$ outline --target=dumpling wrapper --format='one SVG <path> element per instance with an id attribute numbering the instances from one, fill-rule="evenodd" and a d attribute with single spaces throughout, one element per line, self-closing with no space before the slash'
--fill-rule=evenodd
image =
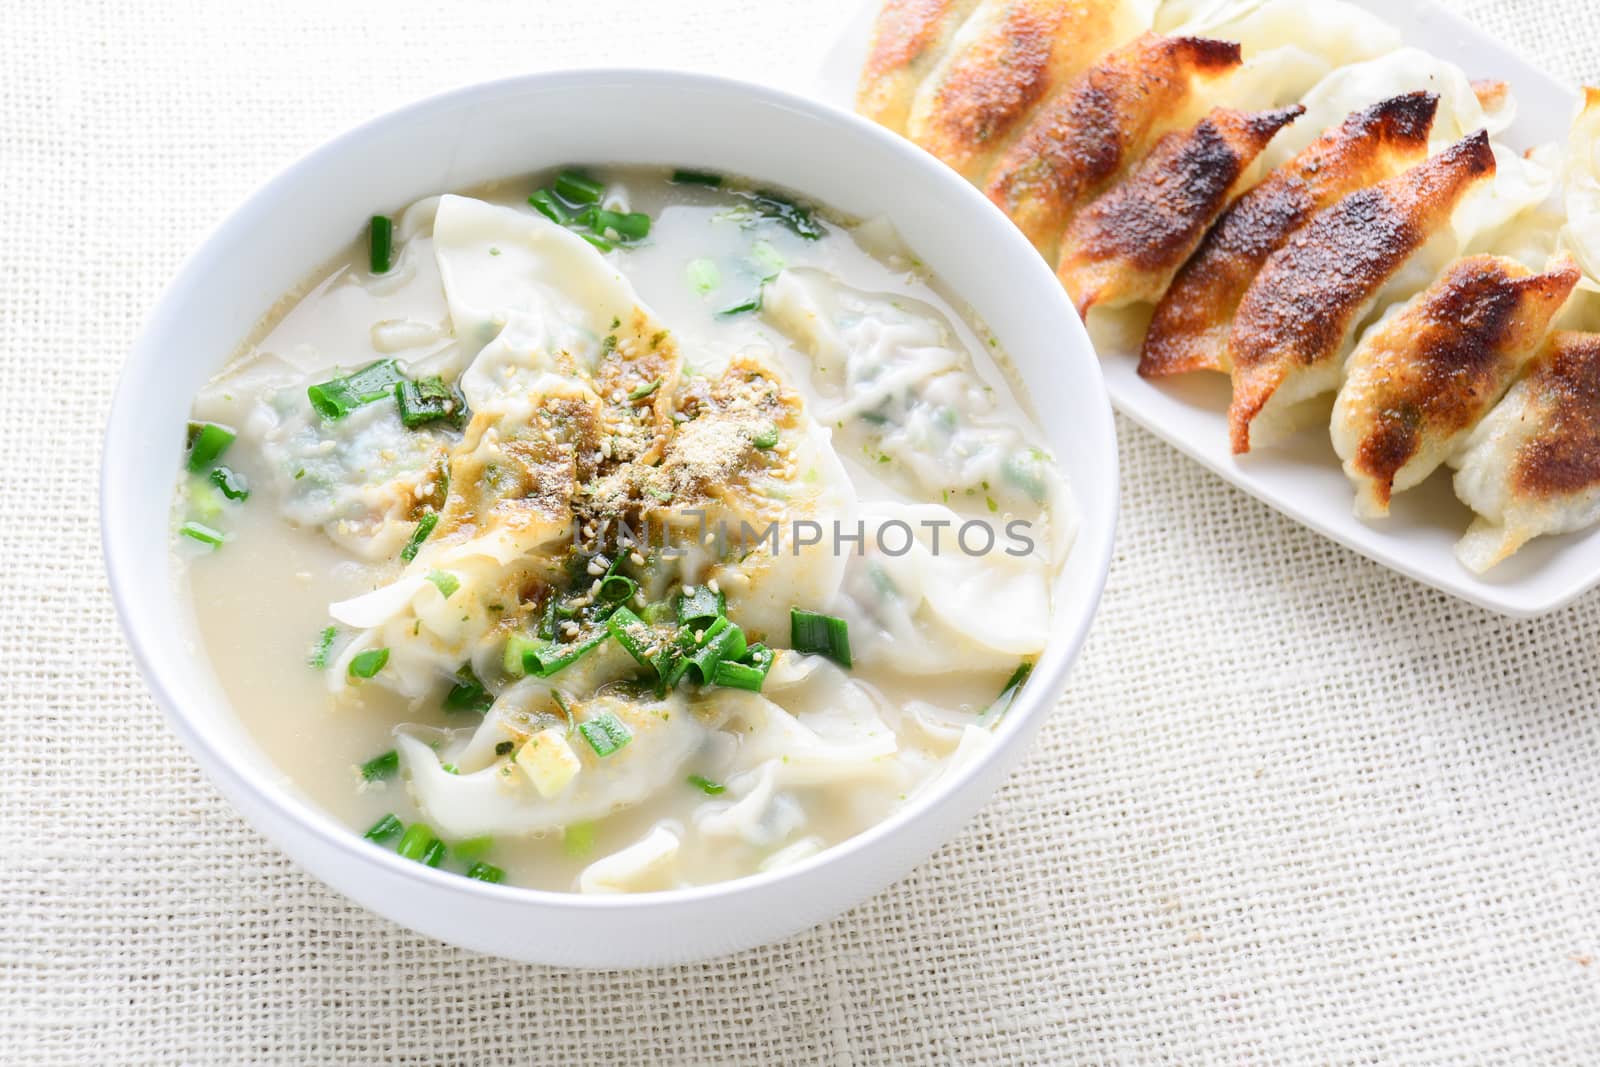
<path id="1" fill-rule="evenodd" d="M 1386 286 L 1435 239 L 1454 247 L 1451 217 L 1470 188 L 1494 174 L 1495 159 L 1486 134 L 1481 132 L 1398 176 L 1350 195 L 1315 217 L 1268 261 L 1243 298 L 1229 338 L 1234 393 L 1228 419 L 1234 453 L 1247 453 L 1265 428 L 1269 437 L 1291 419 L 1292 406 L 1337 388 L 1356 330 L 1385 294 Z"/>
<path id="2" fill-rule="evenodd" d="M 1146 33 L 1102 58 L 1054 97 L 1039 106 L 1014 144 L 1002 156 L 985 184 L 985 194 L 998 205 L 1052 263 L 1057 258 L 1060 234 L 1073 214 L 1136 161 L 1143 158 L 1160 135 L 1194 121 L 1198 101 L 1217 79 L 1236 68 L 1242 57 L 1237 43 L 1193 37 L 1170 37 Z"/>
<path id="3" fill-rule="evenodd" d="M 1194 256 L 1184 265 L 1158 307 L 1146 333 L 1138 372 L 1152 379 L 1202 369 L 1228 371 L 1227 345 L 1237 307 L 1262 267 L 1313 216 L 1350 193 L 1391 177 L 1424 159 L 1438 98 L 1424 91 L 1394 97 L 1352 114 L 1239 198 L 1219 219 Z"/>
<path id="4" fill-rule="evenodd" d="M 1575 256 L 1584 273 L 1583 289 L 1600 293 L 1600 89 L 1584 88 L 1585 97 L 1570 135 L 1563 167 L 1564 200 L 1567 222 L 1561 233 L 1561 245 Z"/>
<path id="5" fill-rule="evenodd" d="M 1219 108 L 1187 131 L 1167 134 L 1138 168 L 1087 207 L 1065 230 L 1057 273 L 1081 315 L 1096 307 L 1115 308 L 1134 303 L 1158 301 L 1203 239 L 1207 230 L 1249 180 L 1253 162 L 1278 131 L 1301 115 L 1299 106 L 1251 114 Z"/>
<path id="6" fill-rule="evenodd" d="M 907 136 L 974 182 L 981 182 L 1014 136 L 1020 133 L 1033 106 L 1070 81 L 1110 49 L 1151 26 L 1156 0 L 981 0 L 915 96 L 906 126 Z"/>
<path id="7" fill-rule="evenodd" d="M 1392 312 L 1366 333 L 1353 354 L 1330 421 L 1332 441 L 1356 490 L 1356 514 L 1367 519 L 1388 514 L 1391 493 L 1413 488 L 1444 463 L 1483 416 L 1496 404 L 1537 350 L 1581 277 L 1570 258 L 1537 275 L 1512 259 L 1476 255 L 1456 262 L 1431 288 Z"/>
<path id="8" fill-rule="evenodd" d="M 958 30 L 977 5 L 979 0 L 885 0 L 874 24 L 868 52 L 857 89 L 856 106 L 858 112 L 897 133 L 904 133 L 912 102 L 923 81 L 945 53 Z"/>
<path id="9" fill-rule="evenodd" d="M 1523 377 L 1476 428 L 1450 463 L 1458 469 L 1453 481 L 1456 495 L 1479 515 L 1456 548 L 1458 559 L 1473 572 L 1483 574 L 1536 537 L 1582 530 L 1600 520 L 1600 334 L 1557 332 Z"/>

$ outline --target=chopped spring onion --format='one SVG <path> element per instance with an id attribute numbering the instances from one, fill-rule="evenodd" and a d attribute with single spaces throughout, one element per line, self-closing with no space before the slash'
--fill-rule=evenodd
<path id="1" fill-rule="evenodd" d="M 371 218 L 369 228 L 369 264 L 372 274 L 382 274 L 388 272 L 392 265 L 392 252 L 393 222 L 388 216 L 376 215 Z"/>
<path id="2" fill-rule="evenodd" d="M 310 386 L 307 391 L 311 405 L 318 415 L 330 421 L 341 419 L 357 408 L 391 396 L 395 386 L 405 380 L 397 368 L 394 360 L 381 360 L 346 376 Z"/>
<path id="3" fill-rule="evenodd" d="M 675 184 L 687 184 L 702 185 L 710 187 L 719 187 L 723 181 L 722 175 L 685 169 L 678 169 L 673 172 L 670 181 Z"/>
<path id="4" fill-rule="evenodd" d="M 688 777 L 687 782 L 696 787 L 709 796 L 719 795 L 726 790 L 726 786 L 712 781 L 703 776 L 696 774 Z"/>
<path id="5" fill-rule="evenodd" d="M 690 670 L 701 684 L 712 684 L 719 666 L 725 662 L 737 661 L 746 653 L 747 643 L 742 628 L 720 616 L 704 632 L 700 639 L 702 643 L 698 650 L 688 656 Z"/>
<path id="6" fill-rule="evenodd" d="M 500 868 L 480 861 L 473 863 L 466 873 L 466 877 L 496 885 L 504 880 L 504 871 Z"/>
<path id="7" fill-rule="evenodd" d="M 494 838 L 490 835 L 483 835 L 457 842 L 453 848 L 454 856 L 463 861 L 470 861 L 479 859 L 487 853 L 494 845 Z"/>
<path id="8" fill-rule="evenodd" d="M 647 214 L 635 212 L 625 213 L 596 208 L 585 211 L 578 219 L 596 234 L 607 237 L 613 232 L 622 240 L 635 241 L 645 238 L 650 232 L 651 220 Z"/>
<path id="9" fill-rule="evenodd" d="M 399 756 L 396 750 L 392 749 L 366 761 L 360 768 L 362 778 L 367 781 L 383 780 L 391 777 L 399 771 Z"/>
<path id="10" fill-rule="evenodd" d="M 328 664 L 333 645 L 337 636 L 337 626 L 328 626 L 320 634 L 307 659 L 308 665 L 315 669 L 325 669 Z"/>
<path id="11" fill-rule="evenodd" d="M 384 815 L 364 833 L 363 839 L 379 843 L 385 843 L 396 835 L 403 833 L 404 827 L 400 820 L 392 813 Z"/>
<path id="12" fill-rule="evenodd" d="M 750 261 L 757 269 L 757 274 L 764 281 L 773 280 L 787 266 L 787 262 L 771 243 L 765 240 L 758 240 L 752 244 Z"/>
<path id="13" fill-rule="evenodd" d="M 813 219 L 811 210 L 775 193 L 761 192 L 753 195 L 750 200 L 758 213 L 764 217 L 775 220 L 800 237 L 807 240 L 818 240 L 824 235 L 824 229 Z"/>
<path id="14" fill-rule="evenodd" d="M 754 295 L 739 303 L 725 307 L 717 312 L 718 316 L 728 317 L 744 313 L 759 311 L 763 306 L 763 291 L 758 288 Z"/>
<path id="15" fill-rule="evenodd" d="M 180 534 L 203 544 L 214 547 L 222 545 L 227 540 L 223 533 L 205 524 L 194 521 L 186 521 L 180 528 Z"/>
<path id="16" fill-rule="evenodd" d="M 468 663 L 456 672 L 456 682 L 447 693 L 443 702 L 444 710 L 455 711 L 484 713 L 493 705 L 493 698 Z"/>
<path id="17" fill-rule="evenodd" d="M 554 183 L 554 192 L 569 204 L 594 204 L 599 202 L 605 191 L 604 184 L 577 170 L 565 170 L 558 175 Z"/>
<path id="18" fill-rule="evenodd" d="M 460 392 L 436 375 L 414 381 L 401 381 L 393 387 L 401 420 L 409 430 L 437 421 L 445 421 L 459 428 L 465 420 L 466 404 Z"/>
<path id="19" fill-rule="evenodd" d="M 370 679 L 377 675 L 388 662 L 390 651 L 387 647 L 365 650 L 355 655 L 350 662 L 347 672 L 351 678 Z"/>
<path id="20" fill-rule="evenodd" d="M 715 263 L 708 258 L 699 258 L 691 261 L 687 266 L 686 271 L 690 286 L 699 294 L 706 295 L 718 288 L 721 283 L 720 273 Z"/>
<path id="21" fill-rule="evenodd" d="M 524 652 L 522 658 L 523 673 L 547 677 L 564 669 L 597 647 L 610 637 L 610 633 L 603 629 L 597 633 L 579 642 L 561 644 L 546 642 Z"/>
<path id="22" fill-rule="evenodd" d="M 987 726 L 998 723 L 1010 709 L 1018 695 L 1030 676 L 1033 668 L 1032 663 L 1023 662 L 1016 669 L 1006 682 L 996 700 L 978 717 L 978 725 Z"/>
<path id="23" fill-rule="evenodd" d="M 793 607 L 791 611 L 791 647 L 802 653 L 823 655 L 847 668 L 852 665 L 847 623 L 844 619 Z"/>
<path id="24" fill-rule="evenodd" d="M 614 715 L 608 712 L 579 724 L 577 728 L 594 751 L 601 758 L 608 757 L 628 744 L 632 737 L 632 733 L 624 723 Z"/>
<path id="25" fill-rule="evenodd" d="M 626 576 L 618 574 L 608 574 L 601 582 L 598 594 L 600 600 L 613 603 L 623 603 L 632 598 L 638 590 L 637 582 Z"/>
<path id="26" fill-rule="evenodd" d="M 412 824 L 405 832 L 396 847 L 397 854 L 404 858 L 420 861 L 432 845 L 439 841 L 429 826 L 418 821 Z"/>
<path id="27" fill-rule="evenodd" d="M 620 606 L 607 618 L 606 625 L 609 632 L 640 665 L 658 670 L 656 659 L 652 656 L 653 632 L 643 620 L 626 606 Z"/>
<path id="28" fill-rule="evenodd" d="M 427 512 L 419 520 L 417 526 L 408 542 L 401 551 L 400 557 L 403 562 L 410 563 L 416 558 L 421 546 L 431 534 L 437 525 L 439 520 L 438 512 Z"/>
<path id="29" fill-rule="evenodd" d="M 609 252 L 615 247 L 613 243 L 602 236 L 586 232 L 580 232 L 578 235 L 597 249 L 603 252 Z"/>
<path id="30" fill-rule="evenodd" d="M 508 640 L 503 654 L 502 666 L 506 673 L 516 676 L 520 676 L 529 673 L 525 665 L 536 650 L 541 647 L 540 643 L 523 634 L 513 634 Z"/>
<path id="31" fill-rule="evenodd" d="M 563 847 L 566 854 L 572 857 L 582 857 L 593 849 L 595 837 L 595 828 L 593 822 L 580 822 L 567 825 L 562 832 Z"/>
<path id="32" fill-rule="evenodd" d="M 714 592 L 709 587 L 703 585 L 685 587 L 679 595 L 677 602 L 677 616 L 680 623 L 689 624 L 702 621 L 710 622 L 725 614 L 726 604 L 724 595 L 719 591 Z"/>
<path id="33" fill-rule="evenodd" d="M 250 491 L 244 478 L 227 466 L 217 466 L 211 470 L 209 479 L 222 493 L 228 500 L 241 502 L 249 498 Z"/>
<path id="34" fill-rule="evenodd" d="M 749 646 L 744 655 L 736 661 L 722 661 L 717 664 L 711 678 L 712 684 L 720 687 L 742 689 L 759 693 L 774 660 L 773 651 L 760 643 Z"/>
<path id="35" fill-rule="evenodd" d="M 515 742 L 509 741 L 503 741 L 497 743 L 495 747 L 495 752 L 496 756 L 504 756 L 511 755 L 515 749 Z"/>
<path id="36" fill-rule="evenodd" d="M 629 401 L 638 401 L 650 397 L 658 390 L 663 381 L 659 377 L 649 382 L 641 385 L 630 391 L 627 395 Z"/>
<path id="37" fill-rule="evenodd" d="M 459 769 L 457 765 L 453 763 L 441 763 L 441 769 L 446 773 L 453 775 L 459 775 Z"/>
<path id="38" fill-rule="evenodd" d="M 447 571 L 433 570 L 427 576 L 427 580 L 434 585 L 445 599 L 449 599 L 460 587 L 459 579 L 453 574 Z"/>
<path id="39" fill-rule="evenodd" d="M 426 849 L 420 859 L 423 864 L 430 867 L 437 868 L 441 865 L 447 854 L 446 847 L 442 841 L 435 839 Z"/>
<path id="40" fill-rule="evenodd" d="M 216 423 L 204 422 L 190 422 L 188 430 L 188 442 L 189 446 L 188 465 L 189 470 L 196 473 L 206 473 L 234 441 L 236 434 L 232 429 Z"/>
<path id="41" fill-rule="evenodd" d="M 769 450 L 775 448 L 780 440 L 780 433 L 776 426 L 771 426 L 758 432 L 752 439 L 753 446 L 760 450 Z"/>
<path id="42" fill-rule="evenodd" d="M 529 204 L 552 221 L 563 226 L 570 224 L 573 220 L 571 215 L 555 196 L 547 189 L 540 189 L 528 197 Z"/>

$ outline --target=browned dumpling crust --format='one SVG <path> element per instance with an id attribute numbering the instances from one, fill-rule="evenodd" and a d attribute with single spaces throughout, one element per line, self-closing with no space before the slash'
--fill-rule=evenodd
<path id="1" fill-rule="evenodd" d="M 1437 231 L 1448 224 L 1459 201 L 1472 186 L 1495 173 L 1495 161 L 1486 132 L 1480 131 L 1399 176 L 1351 194 L 1315 217 L 1269 260 L 1243 298 L 1229 338 L 1234 394 L 1228 417 L 1233 450 L 1237 455 L 1250 451 L 1252 426 L 1278 391 L 1293 381 L 1285 400 L 1302 400 L 1336 388 L 1342 368 L 1338 362 L 1351 334 L 1379 296 L 1384 286 Z"/>
<path id="2" fill-rule="evenodd" d="M 877 18 L 858 87 L 856 103 L 859 112 L 895 132 L 904 133 L 913 98 L 919 86 L 945 52 L 960 26 L 976 6 L 979 0 L 887 0 Z"/>
<path id="3" fill-rule="evenodd" d="M 1393 492 L 1415 486 L 1442 464 L 1468 432 L 1486 415 L 1537 351 L 1582 274 L 1570 257 L 1538 275 L 1513 259 L 1485 254 L 1457 261 L 1422 295 L 1368 333 L 1353 356 L 1332 417 L 1332 440 L 1358 493 L 1357 511 L 1366 517 L 1387 514 Z"/>
<path id="4" fill-rule="evenodd" d="M 981 182 L 1014 136 L 1021 131 L 1033 107 L 1079 74 L 1108 50 L 1143 27 L 1130 26 L 1124 3 L 1105 0 L 982 0 L 951 44 L 950 51 L 919 90 L 907 121 L 907 136 L 974 182 Z"/>
<path id="5" fill-rule="evenodd" d="M 1437 96 L 1425 91 L 1394 97 L 1351 115 L 1343 124 L 1328 131 L 1242 197 L 1224 213 L 1194 256 L 1182 269 L 1152 319 L 1143 348 L 1138 372 L 1147 379 L 1204 369 L 1228 371 L 1227 342 L 1239 303 L 1264 264 L 1313 216 L 1350 193 L 1391 177 L 1424 159 L 1438 103 Z"/>
<path id="6" fill-rule="evenodd" d="M 1600 335 L 1580 333 L 1557 333 L 1547 354 L 1537 363 L 1528 380 L 1533 402 L 1531 413 L 1539 428 L 1518 453 L 1512 467 L 1511 487 L 1516 497 L 1546 499 L 1570 496 L 1600 487 Z"/>
<path id="7" fill-rule="evenodd" d="M 1219 107 L 1190 129 L 1165 135 L 1138 169 L 1084 209 L 1063 234 L 1058 276 L 1082 315 L 1095 306 L 1113 307 L 1138 302 L 1159 300 L 1183 263 L 1193 254 L 1210 226 L 1243 185 L 1251 165 L 1277 132 L 1305 111 L 1299 106 L 1254 113 Z"/>
<path id="8" fill-rule="evenodd" d="M 1059 236 L 1075 211 L 1105 189 L 1130 163 L 1142 157 L 1159 136 L 1182 124 L 1204 82 L 1235 70 L 1242 61 L 1238 43 L 1146 33 L 1102 59 L 1061 92 L 1042 105 L 991 174 L 984 191 L 1050 260 L 1055 261 Z"/>

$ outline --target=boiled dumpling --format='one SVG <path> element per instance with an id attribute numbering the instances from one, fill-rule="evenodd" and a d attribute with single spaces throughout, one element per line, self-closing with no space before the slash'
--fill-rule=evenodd
<path id="1" fill-rule="evenodd" d="M 1179 269 L 1199 245 L 1209 227 L 1246 182 L 1252 163 L 1276 133 L 1301 113 L 1299 106 L 1255 114 L 1219 108 L 1186 132 L 1167 134 L 1135 171 L 1087 207 L 1064 232 L 1058 275 L 1081 314 L 1096 306 L 1109 308 L 1159 300 Z"/>
<path id="2" fill-rule="evenodd" d="M 1014 135 L 1020 132 L 1032 107 L 1074 78 L 1109 49 L 1150 27 L 1156 0 L 981 0 L 917 93 L 907 121 L 906 135 L 973 181 L 981 181 Z"/>
<path id="3" fill-rule="evenodd" d="M 1453 482 L 1457 496 L 1480 516 L 1457 546 L 1457 555 L 1470 570 L 1481 574 L 1511 555 L 1532 538 L 1581 530 L 1600 520 L 1600 334 L 1558 332 L 1527 373 L 1477 427 L 1451 462 L 1458 469 Z"/>
<path id="4" fill-rule="evenodd" d="M 1453 247 L 1452 215 L 1469 189 L 1494 175 L 1495 160 L 1486 134 L 1481 132 L 1399 176 L 1349 196 L 1317 216 L 1270 258 L 1242 300 L 1229 339 L 1234 391 L 1229 420 L 1234 453 L 1248 452 L 1264 426 L 1279 427 L 1295 404 L 1337 388 L 1357 328 L 1383 296 L 1387 285 L 1435 238 Z"/>
<path id="5" fill-rule="evenodd" d="M 1060 233 L 1075 211 L 1101 191 L 1121 172 L 1144 156 L 1159 135 L 1192 121 L 1197 96 L 1240 63 L 1240 49 L 1236 43 L 1189 37 L 1169 37 L 1147 33 L 1101 59 L 1074 82 L 1035 111 L 1022 134 L 1000 160 L 985 186 L 985 194 L 1003 209 L 1048 259 L 1055 261 Z"/>
<path id="6" fill-rule="evenodd" d="M 1420 92 L 1394 97 L 1351 115 L 1246 193 L 1224 213 L 1192 259 L 1184 266 L 1156 311 L 1146 334 L 1138 373 L 1151 378 L 1204 369 L 1227 371 L 1227 342 L 1239 303 L 1268 258 L 1314 215 L 1350 193 L 1390 177 L 1424 159 L 1437 101 L 1432 94 Z"/>
<path id="7" fill-rule="evenodd" d="M 857 93 L 857 111 L 895 132 L 903 134 L 914 96 L 923 80 L 941 58 L 964 21 L 977 5 L 978 0 L 886 0 L 875 22 Z"/>
<path id="8" fill-rule="evenodd" d="M 1579 271 L 1570 259 L 1537 276 L 1512 259 L 1477 255 L 1457 262 L 1431 288 L 1392 312 L 1366 334 L 1353 354 L 1331 418 L 1332 441 L 1357 492 L 1356 512 L 1365 518 L 1388 514 L 1391 493 L 1411 488 L 1436 470 L 1499 399 L 1537 350 L 1579 280 Z"/>

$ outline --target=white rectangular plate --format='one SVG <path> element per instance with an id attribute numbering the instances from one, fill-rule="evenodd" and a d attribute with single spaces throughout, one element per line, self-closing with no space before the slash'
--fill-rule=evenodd
<path id="1" fill-rule="evenodd" d="M 1396 496 L 1391 517 L 1372 525 L 1353 517 L 1352 492 L 1326 436 L 1309 431 L 1271 449 L 1236 459 L 1230 451 L 1226 420 L 1230 386 L 1222 375 L 1196 374 L 1154 385 L 1136 375 L 1137 353 L 1102 344 L 1100 354 L 1111 399 L 1118 410 L 1237 487 L 1342 545 L 1430 586 L 1509 617 L 1533 617 L 1560 608 L 1600 583 L 1600 529 L 1536 540 L 1484 578 L 1473 575 L 1454 557 L 1454 545 L 1472 521 L 1472 513 L 1455 499 L 1446 469 L 1416 489 Z M 1544 73 L 1477 28 L 1430 0 L 1351 0 L 1396 25 L 1408 43 L 1459 64 L 1471 77 L 1509 81 L 1518 102 L 1518 120 L 1501 139 L 1520 150 L 1551 141 L 1564 142 L 1579 99 L 1573 88 Z M 878 1 L 868 0 L 822 65 L 818 93 L 830 103 L 851 109 L 858 75 Z"/>

